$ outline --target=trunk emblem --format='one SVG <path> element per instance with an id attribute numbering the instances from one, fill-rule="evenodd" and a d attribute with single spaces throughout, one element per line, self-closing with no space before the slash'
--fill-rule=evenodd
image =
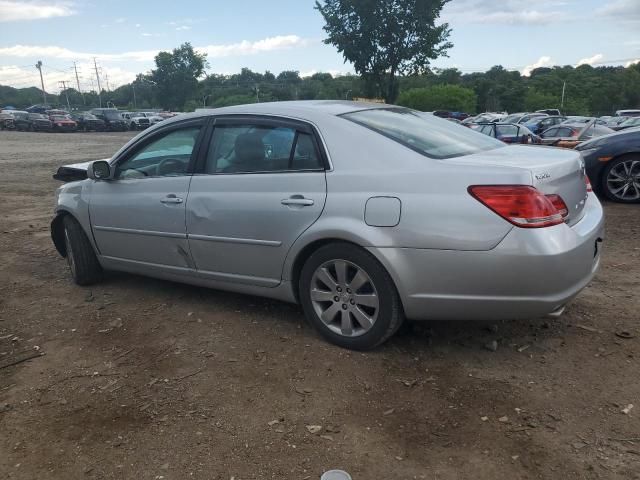
<path id="1" fill-rule="evenodd" d="M 544 172 L 543 173 L 537 174 L 535 174 L 535 178 L 538 180 L 542 180 L 546 179 L 551 178 L 551 177 L 550 173 Z"/>

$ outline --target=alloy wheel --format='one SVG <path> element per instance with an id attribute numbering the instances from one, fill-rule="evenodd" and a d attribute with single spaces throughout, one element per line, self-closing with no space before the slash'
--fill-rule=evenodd
<path id="1" fill-rule="evenodd" d="M 363 335 L 372 328 L 377 319 L 380 308 L 379 296 L 371 279 L 365 270 L 351 262 L 344 260 L 331 260 L 318 267 L 312 277 L 310 285 L 310 296 L 313 307 L 321 321 L 332 331 L 337 334 L 348 337 L 355 337 Z"/>
<path id="2" fill-rule="evenodd" d="M 631 201 L 640 199 L 640 160 L 629 159 L 621 162 L 612 167 L 607 176 L 606 182 L 607 188 L 612 195 L 617 198 L 624 201 Z"/>

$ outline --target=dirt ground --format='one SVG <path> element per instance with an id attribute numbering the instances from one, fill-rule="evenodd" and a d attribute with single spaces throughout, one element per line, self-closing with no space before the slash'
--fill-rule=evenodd
<path id="1" fill-rule="evenodd" d="M 606 204 L 607 230 L 602 267 L 594 282 L 571 304 L 561 319 L 498 323 L 432 322 L 410 325 L 383 347 L 371 353 L 353 353 L 326 344 L 305 324 L 298 306 L 123 274 L 112 274 L 100 285 L 85 289 L 72 284 L 65 261 L 54 250 L 49 235 L 54 190 L 59 184 L 50 177 L 58 165 L 111 156 L 132 134 L 59 134 L 0 132 L 0 477 L 15 479 L 319 479 L 322 472 L 336 467 L 348 471 L 355 480 L 422 479 L 640 479 L 640 207 Z M 29 353 L 44 354 L 13 366 L 5 366 Z M 497 352 L 484 347 L 492 340 L 499 342 Z"/>

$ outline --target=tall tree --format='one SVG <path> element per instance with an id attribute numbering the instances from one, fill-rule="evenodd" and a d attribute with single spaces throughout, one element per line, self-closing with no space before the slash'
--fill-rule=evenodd
<path id="1" fill-rule="evenodd" d="M 328 36 L 323 42 L 336 46 L 346 60 L 352 63 L 356 71 L 364 77 L 370 89 L 376 90 L 390 103 L 396 100 L 398 93 L 397 75 L 426 73 L 429 69 L 430 61 L 444 55 L 452 45 L 448 40 L 451 31 L 447 23 L 436 24 L 443 6 L 450 0 L 324 0 L 316 2 L 316 8 L 323 16 L 326 23 L 324 29 Z"/>
<path id="2" fill-rule="evenodd" d="M 187 100 L 193 96 L 198 88 L 198 79 L 204 74 L 204 70 L 208 66 L 205 54 L 196 53 L 190 43 L 185 43 L 171 52 L 162 51 L 155 56 L 156 69 L 151 71 L 151 80 L 157 84 L 158 90 L 158 98 L 163 108 L 182 110 Z"/>

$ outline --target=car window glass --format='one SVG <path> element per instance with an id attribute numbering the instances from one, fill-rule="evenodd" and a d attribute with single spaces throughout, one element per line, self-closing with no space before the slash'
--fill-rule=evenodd
<path id="1" fill-rule="evenodd" d="M 496 134 L 497 138 L 508 137 L 513 137 L 517 136 L 518 130 L 517 126 L 511 125 L 501 125 L 496 127 L 497 131 Z"/>
<path id="2" fill-rule="evenodd" d="M 557 129 L 556 134 L 553 136 L 563 137 L 567 137 L 571 136 L 572 132 L 572 131 L 570 128 L 565 127 Z"/>
<path id="3" fill-rule="evenodd" d="M 189 127 L 169 132 L 154 140 L 125 161 L 118 165 L 115 177 L 121 179 L 141 178 L 163 176 L 178 176 L 186 174 L 189 162 L 201 127 Z"/>
<path id="4" fill-rule="evenodd" d="M 214 131 L 208 153 L 205 168 L 205 173 L 242 173 L 299 170 L 321 168 L 318 155 L 310 135 L 297 131 L 293 128 L 247 124 L 240 125 L 225 125 L 217 126 Z"/>
<path id="5" fill-rule="evenodd" d="M 552 137 L 556 136 L 557 132 L 558 132 L 558 128 L 552 128 L 544 132 L 544 136 L 547 137 Z"/>

